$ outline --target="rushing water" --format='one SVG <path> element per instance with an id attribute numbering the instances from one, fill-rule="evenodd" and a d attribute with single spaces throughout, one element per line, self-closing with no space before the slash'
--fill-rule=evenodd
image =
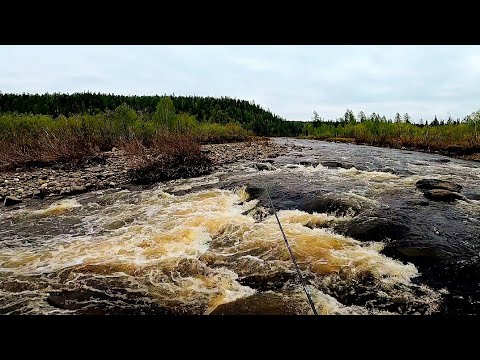
<path id="1" fill-rule="evenodd" d="M 272 171 L 258 171 L 249 161 L 231 164 L 208 176 L 172 181 L 143 191 L 105 190 L 16 210 L 3 211 L 0 216 L 0 313 L 58 314 L 63 313 L 104 314 L 180 314 L 245 313 L 245 305 L 251 298 L 249 313 L 311 313 L 263 189 L 269 187 L 281 222 L 308 283 L 308 288 L 319 314 L 391 314 L 480 313 L 480 264 L 479 260 L 480 238 L 480 167 L 478 163 L 407 151 L 305 140 L 277 139 L 280 143 L 296 144 L 295 151 L 272 160 Z M 423 178 L 437 178 L 461 184 L 467 200 L 448 203 L 427 200 L 415 187 L 416 181 Z M 302 211 L 318 195 L 345 205 L 320 212 Z M 316 164 L 327 160 L 336 161 L 353 168 L 328 167 Z"/>

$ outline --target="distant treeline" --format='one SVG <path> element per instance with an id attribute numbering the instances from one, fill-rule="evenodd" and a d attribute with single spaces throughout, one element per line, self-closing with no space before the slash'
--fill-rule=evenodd
<path id="1" fill-rule="evenodd" d="M 84 92 L 85 93 L 63 94 L 58 93 L 48 94 L 0 94 L 0 113 L 12 113 L 42 115 L 49 115 L 55 118 L 61 115 L 67 116 L 78 115 L 93 115 L 114 110 L 124 103 L 135 111 L 150 114 L 154 113 L 161 96 L 130 96 Z M 194 116 L 199 123 L 206 122 L 225 124 L 237 122 L 245 129 L 261 136 L 295 136 L 301 134 L 303 123 L 292 121 L 288 121 L 252 102 L 225 97 L 218 98 L 194 96 L 170 96 L 177 113 L 184 113 Z"/>
<path id="2" fill-rule="evenodd" d="M 480 152 L 480 112 L 475 112 L 461 120 L 457 119 L 438 120 L 436 116 L 430 122 L 422 120 L 419 124 L 412 123 L 408 114 L 401 116 L 398 112 L 393 120 L 376 114 L 366 116 L 362 111 L 356 118 L 351 110 L 347 110 L 343 117 L 334 121 L 325 121 L 315 111 L 312 121 L 304 124 L 301 136 L 319 139 L 331 139 L 348 140 L 373 145 L 397 147 L 406 147 L 429 150 L 442 150 L 468 154 Z"/>

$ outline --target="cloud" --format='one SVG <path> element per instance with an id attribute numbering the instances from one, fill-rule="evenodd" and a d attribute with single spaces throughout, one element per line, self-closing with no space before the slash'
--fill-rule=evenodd
<path id="1" fill-rule="evenodd" d="M 396 112 L 408 112 L 414 120 L 453 116 L 462 118 L 480 107 L 480 89 L 477 85 L 480 80 L 480 46 L 228 46 L 44 46 L 0 46 L 0 90 L 4 92 L 72 92 L 85 90 L 129 94 L 164 94 L 215 96 L 226 96 L 252 100 L 285 118 L 293 120 L 308 120 L 315 109 L 325 118 L 339 118 L 348 107 L 357 113 L 361 110 L 368 114 L 375 112 L 393 118 Z"/>

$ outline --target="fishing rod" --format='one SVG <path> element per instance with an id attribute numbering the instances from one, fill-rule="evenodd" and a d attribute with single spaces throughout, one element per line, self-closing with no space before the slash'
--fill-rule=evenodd
<path id="1" fill-rule="evenodd" d="M 307 298 L 309 304 L 314 314 L 314 315 L 318 315 L 314 304 L 308 291 L 307 290 L 305 281 L 302 275 L 294 255 L 292 251 L 279 219 L 269 192 L 268 187 L 265 187 L 271 206 L 280 229 L 291 259 L 295 267 L 297 274 Z"/>

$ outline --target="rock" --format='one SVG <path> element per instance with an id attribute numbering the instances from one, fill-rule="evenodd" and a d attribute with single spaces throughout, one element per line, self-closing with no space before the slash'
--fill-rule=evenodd
<path id="1" fill-rule="evenodd" d="M 395 215 L 380 217 L 361 215 L 359 217 L 355 218 L 348 222 L 343 224 L 338 224 L 335 229 L 345 235 L 361 241 L 382 241 L 388 238 L 389 239 L 396 240 L 404 238 L 410 231 L 409 227 L 404 224 L 401 219 L 398 219 Z"/>
<path id="2" fill-rule="evenodd" d="M 315 161 L 300 161 L 299 164 L 305 166 L 310 166 L 315 167 L 319 165 L 319 162 Z"/>
<path id="3" fill-rule="evenodd" d="M 297 313 L 291 302 L 287 301 L 281 296 L 272 292 L 266 292 L 257 294 L 236 300 L 235 301 L 220 305 L 211 312 L 211 315 L 293 315 Z"/>
<path id="4" fill-rule="evenodd" d="M 86 171 L 92 172 L 95 173 L 100 172 L 102 171 L 102 167 L 98 166 L 96 167 L 94 167 L 86 169 Z"/>
<path id="5" fill-rule="evenodd" d="M 434 162 L 441 163 L 446 163 L 450 162 L 450 159 L 444 158 L 440 158 L 442 159 L 433 159 L 430 161 Z"/>
<path id="6" fill-rule="evenodd" d="M 253 163 L 253 167 L 260 171 L 270 171 L 275 170 L 275 167 L 268 163 Z"/>
<path id="7" fill-rule="evenodd" d="M 288 272 L 278 271 L 280 272 L 269 273 L 260 275 L 256 275 L 246 276 L 239 279 L 239 281 L 242 285 L 250 287 L 259 291 L 264 291 L 281 289 L 287 281 L 295 280 L 297 276 L 295 272 Z"/>
<path id="8" fill-rule="evenodd" d="M 322 166 L 329 168 L 341 168 L 348 169 L 353 167 L 353 165 L 349 165 L 343 164 L 339 162 L 335 161 L 325 161 L 321 162 Z"/>
<path id="9" fill-rule="evenodd" d="M 108 185 L 111 187 L 115 187 L 117 184 L 114 182 L 110 182 Z"/>
<path id="10" fill-rule="evenodd" d="M 337 216 L 344 216 L 348 215 L 357 216 L 362 210 L 371 209 L 371 205 L 356 198 L 352 197 L 347 194 L 320 194 L 300 205 L 300 209 L 309 213 L 322 213 L 333 214 Z"/>
<path id="11" fill-rule="evenodd" d="M 86 187 L 85 186 L 81 186 L 75 185 L 71 187 L 70 194 L 78 194 L 82 193 L 86 191 Z"/>
<path id="12" fill-rule="evenodd" d="M 424 195 L 429 199 L 438 201 L 451 202 L 455 200 L 466 200 L 466 198 L 462 195 L 456 192 L 451 191 L 443 189 L 431 189 L 433 190 L 428 190 L 424 191 Z"/>
<path id="13" fill-rule="evenodd" d="M 6 206 L 10 206 L 18 204 L 22 202 L 22 200 L 12 196 L 6 196 L 4 200 L 4 205 Z"/>
<path id="14" fill-rule="evenodd" d="M 115 220 L 117 221 L 113 221 L 113 222 L 106 225 L 106 229 L 110 230 L 114 230 L 118 229 L 122 227 L 126 224 L 125 221 L 121 220 Z"/>
<path id="15" fill-rule="evenodd" d="M 257 199 L 261 193 L 262 194 L 264 191 L 264 189 L 259 187 L 251 186 L 247 186 L 245 191 L 248 193 L 249 197 L 249 199 Z"/>
<path id="16" fill-rule="evenodd" d="M 425 190 L 436 189 L 443 189 L 454 192 L 459 192 L 462 190 L 462 186 L 458 184 L 449 181 L 445 181 L 437 179 L 422 179 L 417 181 L 416 186 L 419 189 L 423 191 Z"/>

